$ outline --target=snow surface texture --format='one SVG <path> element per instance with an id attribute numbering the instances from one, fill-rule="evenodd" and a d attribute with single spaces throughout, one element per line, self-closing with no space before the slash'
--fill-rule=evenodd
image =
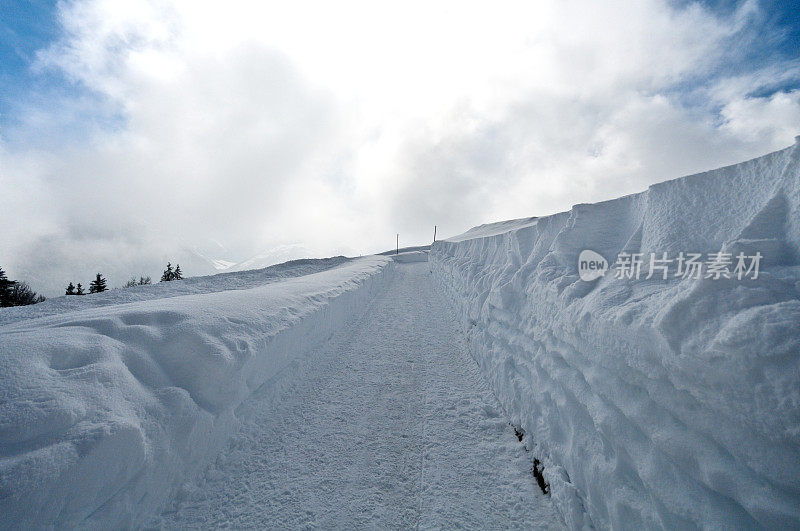
<path id="1" fill-rule="evenodd" d="M 593 205 L 578 205 L 565 213 L 477 227 L 462 236 L 433 244 L 430 256 L 432 270 L 461 312 L 473 355 L 508 414 L 524 428 L 535 444 L 534 452 L 544 463 L 555 501 L 570 528 L 589 526 L 622 528 L 731 527 L 797 528 L 800 518 L 800 144 L 744 163 L 655 185 L 645 192 Z M 758 280 L 616 279 L 612 273 L 589 283 L 578 278 L 578 254 L 586 248 L 598 252 L 613 264 L 619 252 L 744 252 L 749 256 L 759 250 L 765 257 Z"/>
<path id="2" fill-rule="evenodd" d="M 310 528 L 333 529 L 368 528 L 563 528 L 550 499 L 541 493 L 531 472 L 533 458 L 520 443 L 469 354 L 454 314 L 430 277 L 426 263 L 400 263 L 383 290 L 318 351 L 301 359 L 277 386 L 271 382 L 250 395 L 235 412 L 244 423 L 229 445 L 196 481 L 188 482 L 163 514 L 150 524 L 153 528 Z"/>
<path id="3" fill-rule="evenodd" d="M 22 320 L 93 308 L 97 308 L 131 302 L 142 301 L 193 294 L 212 293 L 230 290 L 248 289 L 290 278 L 306 275 L 326 270 L 348 262 L 353 259 L 339 256 L 325 259 L 299 259 L 261 269 L 186 278 L 180 281 L 160 282 L 154 278 L 154 284 L 114 289 L 105 292 L 80 296 L 64 296 L 52 298 L 36 305 L 5 308 L 0 313 L 0 325 Z M 88 291 L 88 283 L 84 288 Z"/>
<path id="4" fill-rule="evenodd" d="M 395 264 L 389 257 L 366 257 L 320 272 L 248 289 L 172 297 L 64 313 L 0 325 L 0 526 L 9 528 L 90 526 L 103 528 L 138 526 L 160 508 L 174 488 L 213 459 L 239 426 L 234 410 L 255 390 L 267 386 L 298 357 L 322 345 L 384 287 Z"/>

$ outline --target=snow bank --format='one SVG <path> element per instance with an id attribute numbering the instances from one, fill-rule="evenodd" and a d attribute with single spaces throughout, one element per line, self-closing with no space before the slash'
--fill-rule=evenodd
<path id="1" fill-rule="evenodd" d="M 0 326 L 22 320 L 126 303 L 195 294 L 210 293 L 232 290 L 248 289 L 294 277 L 312 274 L 332 268 L 348 262 L 353 258 L 338 256 L 324 259 L 298 259 L 260 269 L 232 272 L 196 277 L 188 277 L 178 282 L 159 282 L 155 279 L 156 284 L 114 289 L 100 293 L 81 296 L 64 296 L 49 298 L 45 302 L 34 305 L 6 308 L 0 311 Z"/>
<path id="2" fill-rule="evenodd" d="M 392 255 L 391 256 L 394 261 L 401 263 L 410 263 L 427 262 L 429 255 L 429 251 L 410 251 Z"/>
<path id="3" fill-rule="evenodd" d="M 642 193 L 594 205 L 577 205 L 569 212 L 478 227 L 459 237 L 434 243 L 430 255 L 430 266 L 463 315 L 473 355 L 512 419 L 523 426 L 530 444 L 545 463 L 554 498 L 571 528 L 593 525 L 624 528 L 681 527 L 749 527 L 782 528 L 800 525 L 800 147 L 795 146 L 737 165 L 654 185 Z M 640 279 L 616 279 L 613 270 L 591 283 L 578 279 L 578 254 L 585 249 L 595 250 L 613 265 L 619 252 L 639 253 L 726 252 L 764 255 L 758 279 L 646 279 L 647 264 Z"/>
<path id="4" fill-rule="evenodd" d="M 294 360 L 322 344 L 376 292 L 382 288 L 393 265 L 389 257 L 367 257 L 324 271 L 250 289 L 193 295 L 130 303 L 23 320 L 0 326 L 0 513 L 3 527 L 130 527 L 140 525 L 167 499 L 173 489 L 219 451 L 237 425 L 235 409 L 252 391 L 275 381 Z"/>

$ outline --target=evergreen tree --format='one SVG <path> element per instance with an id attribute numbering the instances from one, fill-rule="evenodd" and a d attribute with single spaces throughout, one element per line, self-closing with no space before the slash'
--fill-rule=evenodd
<path id="1" fill-rule="evenodd" d="M 71 281 L 66 289 L 65 295 L 75 295 L 75 287 Z"/>
<path id="2" fill-rule="evenodd" d="M 34 292 L 27 283 L 14 281 L 8 279 L 5 272 L 0 267 L 0 307 L 6 307 L 28 305 L 44 301 L 45 297 Z"/>
<path id="3" fill-rule="evenodd" d="M 95 280 L 90 283 L 90 288 L 89 293 L 99 293 L 107 290 L 106 279 L 103 278 L 101 273 L 97 273 Z"/>
<path id="4" fill-rule="evenodd" d="M 181 280 L 183 279 L 181 270 L 179 264 L 176 264 L 176 267 L 174 271 L 173 278 L 175 280 Z"/>
<path id="5" fill-rule="evenodd" d="M 168 262 L 168 263 L 167 267 L 163 273 L 161 278 L 161 282 L 170 281 L 174 280 L 174 272 L 172 268 L 171 263 Z"/>
<path id="6" fill-rule="evenodd" d="M 76 295 L 85 295 L 84 290 L 81 283 L 78 283 L 77 286 L 76 291 Z"/>
<path id="7" fill-rule="evenodd" d="M 0 307 L 11 306 L 11 301 L 12 289 L 16 282 L 8 279 L 5 272 L 0 267 Z"/>
<path id="8" fill-rule="evenodd" d="M 35 304 L 46 300 L 44 296 L 40 295 L 33 291 L 27 283 L 23 282 L 15 282 L 11 289 L 7 306 L 21 306 Z"/>
<path id="9" fill-rule="evenodd" d="M 123 288 L 128 288 L 138 286 L 151 284 L 151 277 L 147 276 L 140 276 L 138 280 L 134 277 L 133 277 L 124 284 Z"/>

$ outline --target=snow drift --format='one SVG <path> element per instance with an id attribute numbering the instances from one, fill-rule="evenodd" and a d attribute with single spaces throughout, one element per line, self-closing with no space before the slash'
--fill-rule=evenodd
<path id="1" fill-rule="evenodd" d="M 213 293 L 223 291 L 247 289 L 290 278 L 324 271 L 348 262 L 353 258 L 339 256 L 323 259 L 299 259 L 264 268 L 244 271 L 220 273 L 207 276 L 188 277 L 179 282 L 156 283 L 149 285 L 143 285 L 122 289 L 113 289 L 95 294 L 90 297 L 64 296 L 52 298 L 36 305 L 5 308 L 0 312 L 0 326 L 22 320 L 59 314 L 69 312 L 133 302 L 174 297 L 193 294 Z"/>
<path id="2" fill-rule="evenodd" d="M 298 357 L 320 346 L 383 286 L 393 262 L 389 257 L 370 257 L 342 263 L 328 270 L 253 287 L 253 273 L 219 277 L 224 284 L 248 285 L 249 289 L 217 292 L 202 282 L 192 288 L 204 293 L 63 312 L 57 303 L 50 309 L 57 314 L 30 319 L 17 319 L 0 327 L 0 526 L 12 528 L 43 527 L 135 527 L 143 524 L 165 501 L 174 488 L 216 455 L 238 424 L 235 409 L 253 390 L 273 384 Z"/>
<path id="3" fill-rule="evenodd" d="M 544 461 L 554 498 L 571 528 L 593 525 L 624 528 L 681 527 L 800 527 L 800 150 L 799 143 L 789 148 L 740 164 L 651 186 L 646 192 L 592 205 L 577 205 L 567 213 L 480 226 L 459 237 L 434 243 L 430 255 L 431 267 L 463 316 L 473 355 L 513 421 L 522 425 L 538 456 Z M 739 252 L 764 255 L 758 279 L 668 278 L 616 278 L 612 271 L 592 282 L 578 279 L 578 254 L 585 249 L 593 250 L 613 264 L 619 253 Z"/>

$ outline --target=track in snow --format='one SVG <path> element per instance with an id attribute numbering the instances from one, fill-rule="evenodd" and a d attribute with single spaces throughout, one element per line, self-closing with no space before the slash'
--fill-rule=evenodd
<path id="1" fill-rule="evenodd" d="M 531 473 L 531 456 L 525 453 L 468 353 L 450 310 L 430 278 L 427 263 L 400 264 L 388 288 L 373 300 L 365 312 L 322 349 L 295 366 L 277 382 L 263 386 L 237 412 L 244 425 L 227 450 L 195 483 L 184 487 L 168 509 L 152 523 L 157 527 L 442 527 L 564 527 L 548 499 L 538 488 Z"/>

